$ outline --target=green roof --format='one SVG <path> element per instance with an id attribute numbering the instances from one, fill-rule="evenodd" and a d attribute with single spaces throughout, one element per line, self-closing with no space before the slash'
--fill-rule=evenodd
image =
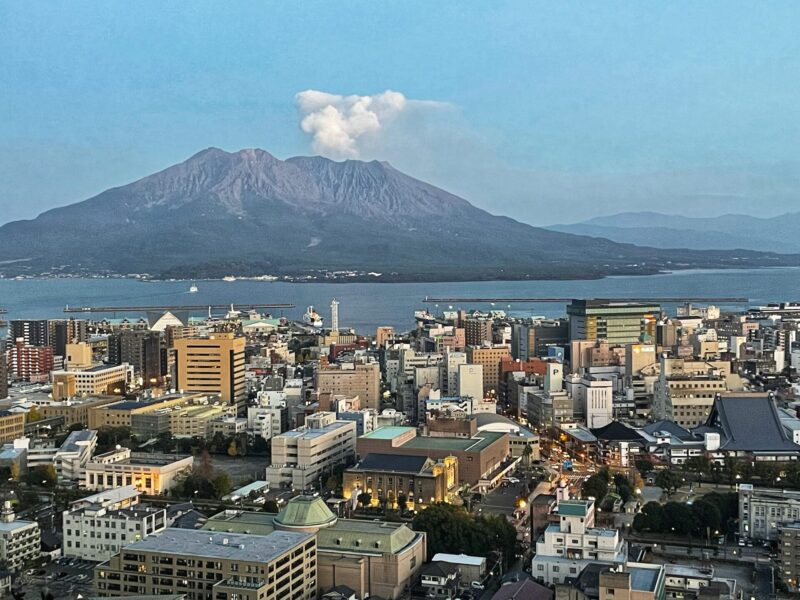
<path id="1" fill-rule="evenodd" d="M 274 522 L 283 527 L 292 528 L 327 527 L 335 522 L 337 518 L 328 507 L 322 498 L 317 496 L 298 496 L 289 500 L 286 506 L 274 517 Z"/>
<path id="2" fill-rule="evenodd" d="M 369 432 L 360 437 L 372 439 L 380 439 L 385 440 L 392 439 L 410 431 L 415 429 L 414 427 L 394 426 L 384 426 Z"/>
<path id="3" fill-rule="evenodd" d="M 475 452 L 483 450 L 507 434 L 503 432 L 490 432 L 479 432 L 472 438 L 440 437 L 417 436 L 401 446 L 404 448 L 427 449 L 436 450 L 459 451 L 468 451 Z"/>
<path id="4" fill-rule="evenodd" d="M 575 500 L 566 501 L 565 500 L 558 503 L 558 514 L 561 516 L 570 516 L 585 517 L 587 516 L 590 502 Z"/>

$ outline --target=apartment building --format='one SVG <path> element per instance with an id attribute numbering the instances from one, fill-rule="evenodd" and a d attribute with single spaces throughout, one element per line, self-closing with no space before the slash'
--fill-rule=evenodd
<path id="1" fill-rule="evenodd" d="M 212 333 L 206 338 L 175 339 L 174 343 L 176 367 L 177 389 L 184 391 L 219 395 L 225 403 L 234 404 L 241 408 L 246 398 L 245 369 L 245 339 L 234 334 L 226 333 Z"/>
<path id="2" fill-rule="evenodd" d="M 800 593 L 800 521 L 783 523 L 778 526 L 778 533 L 777 537 L 778 543 L 776 566 L 781 578 L 786 584 L 790 593 L 795 594 Z"/>
<path id="3" fill-rule="evenodd" d="M 48 346 L 36 346 L 25 344 L 22 338 L 17 338 L 14 345 L 7 351 L 8 362 L 11 378 L 17 381 L 44 382 L 48 380 L 50 373 L 54 367 L 54 356 L 53 349 Z"/>
<path id="4" fill-rule="evenodd" d="M 275 531 L 266 535 L 231 533 L 212 533 L 208 531 L 168 528 L 162 533 L 125 546 L 109 560 L 95 567 L 94 586 L 98 596 L 156 596 L 179 593 L 185 594 L 187 600 L 257 600 L 315 600 L 317 596 L 317 553 L 316 540 L 313 534 L 290 531 Z"/>
<path id="5" fill-rule="evenodd" d="M 465 340 L 467 346 L 479 346 L 492 341 L 492 327 L 493 323 L 492 319 L 484 317 L 469 317 L 464 320 Z"/>
<path id="6" fill-rule="evenodd" d="M 0 401 L 8 397 L 8 365 L 6 359 L 5 352 L 0 350 Z"/>
<path id="7" fill-rule="evenodd" d="M 127 447 L 95 456 L 85 467 L 84 485 L 85 489 L 96 491 L 108 490 L 117 487 L 133 485 L 145 494 L 152 495 L 163 494 L 177 485 L 181 476 L 191 469 L 193 464 L 193 457 L 189 457 L 143 453 L 132 453 Z"/>
<path id="8" fill-rule="evenodd" d="M 82 370 L 60 370 L 52 372 L 52 381 L 54 386 L 62 386 L 74 395 L 83 396 L 110 394 L 122 394 L 129 388 L 133 381 L 133 368 L 129 365 L 124 364 L 120 365 L 101 365 Z"/>
<path id="9" fill-rule="evenodd" d="M 8 571 L 18 571 L 29 561 L 40 556 L 40 531 L 38 523 L 34 521 L 17 520 L 10 501 L 5 501 L 0 516 L 0 561 L 4 562 Z"/>
<path id="10" fill-rule="evenodd" d="M 506 345 L 486 345 L 482 346 L 469 346 L 467 349 L 467 361 L 469 364 L 480 365 L 483 367 L 483 382 L 484 394 L 493 391 L 497 393 L 499 389 L 500 375 L 500 365 L 503 360 L 511 356 L 510 347 Z"/>
<path id="11" fill-rule="evenodd" d="M 165 509 L 138 503 L 138 490 L 133 486 L 127 486 L 107 492 L 102 492 L 72 503 L 71 507 L 62 513 L 63 533 L 63 555 L 98 562 L 106 561 L 119 552 L 123 547 L 163 531 L 167 526 L 167 517 Z"/>
<path id="12" fill-rule="evenodd" d="M 621 539 L 618 529 L 605 529 L 595 527 L 595 508 L 593 500 L 570 500 L 566 498 L 566 488 L 559 488 L 557 510 L 558 522 L 550 524 L 545 530 L 543 536 L 536 544 L 536 554 L 533 559 L 531 573 L 534 578 L 548 585 L 563 583 L 568 578 L 575 579 L 590 562 L 604 562 L 610 565 L 623 565 L 627 560 L 627 544 Z"/>
<path id="13" fill-rule="evenodd" d="M 321 473 L 330 472 L 335 466 L 347 464 L 355 458 L 356 438 L 356 423 L 352 421 L 337 421 L 335 413 L 321 412 L 309 416 L 306 420 L 306 425 L 283 433 L 272 438 L 272 454 L 271 465 L 266 468 L 266 480 L 273 486 L 293 486 L 294 489 L 304 490 L 318 483 Z"/>
<path id="14" fill-rule="evenodd" d="M 319 368 L 316 374 L 316 388 L 318 393 L 329 392 L 335 395 L 342 395 L 350 397 L 359 396 L 362 408 L 371 408 L 380 411 L 380 383 L 381 379 L 380 366 L 376 363 L 343 363 Z"/>

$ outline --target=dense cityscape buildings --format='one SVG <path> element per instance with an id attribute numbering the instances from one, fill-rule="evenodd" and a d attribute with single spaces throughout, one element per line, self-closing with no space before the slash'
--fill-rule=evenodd
<path id="1" fill-rule="evenodd" d="M 59 330 L 47 320 L 9 321 L 22 339 L 7 337 L 0 419 L 0 465 L 7 475 L 2 551 L 16 588 L 35 585 L 35 561 L 92 566 L 75 583 L 99 597 L 170 594 L 191 598 L 279 597 L 288 588 L 295 597 L 416 598 L 506 598 L 522 592 L 545 598 L 677 597 L 738 598 L 744 573 L 774 573 L 776 589 L 797 590 L 796 538 L 800 519 L 800 383 L 796 371 L 800 307 L 791 304 L 734 311 L 685 304 L 666 309 L 653 303 L 576 299 L 563 319 L 545 320 L 498 311 L 419 311 L 412 331 L 379 328 L 373 336 L 359 334 L 340 322 L 335 332 L 320 325 L 232 310 L 221 318 L 158 313 L 143 319 L 84 319 L 57 356 L 48 332 Z M 508 546 L 471 546 L 449 538 L 450 519 L 466 519 L 472 528 L 502 522 Z M 15 367 L 20 347 L 45 349 L 54 359 L 46 378 Z M 460 562 L 448 563 L 445 556 L 464 554 Z"/>

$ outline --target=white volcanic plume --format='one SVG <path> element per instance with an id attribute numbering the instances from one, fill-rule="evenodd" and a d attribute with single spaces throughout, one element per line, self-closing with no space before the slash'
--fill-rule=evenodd
<path id="1" fill-rule="evenodd" d="M 402 93 L 389 90 L 379 94 L 365 96 L 353 95 L 346 96 L 314 90 L 307 90 L 296 94 L 296 100 L 301 116 L 300 126 L 304 132 L 312 135 L 313 152 L 335 159 L 361 158 L 365 145 L 374 146 L 386 132 L 388 126 L 402 114 L 422 108 L 439 108 L 448 106 L 444 103 L 407 99 Z"/>

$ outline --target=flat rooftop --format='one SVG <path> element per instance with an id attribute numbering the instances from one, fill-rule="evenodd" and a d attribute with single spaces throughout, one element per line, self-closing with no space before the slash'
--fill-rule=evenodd
<path id="1" fill-rule="evenodd" d="M 299 430 L 291 430 L 281 433 L 279 437 L 296 438 L 301 438 L 312 439 L 323 435 L 344 427 L 350 427 L 355 422 L 351 421 L 337 421 L 327 425 L 322 428 L 311 428 Z"/>
<path id="2" fill-rule="evenodd" d="M 126 546 L 124 550 L 172 553 L 186 556 L 215 558 L 257 562 L 270 562 L 297 545 L 314 539 L 314 534 L 282 531 L 274 531 L 266 535 L 261 535 L 230 533 L 212 533 L 208 531 L 168 528 L 163 533 L 150 536 L 139 542 Z"/>
<path id="3" fill-rule="evenodd" d="M 384 426 L 366 433 L 360 437 L 364 438 L 385 440 L 392 439 L 417 428 L 412 427 L 398 426 Z"/>
<path id="4" fill-rule="evenodd" d="M 479 432 L 472 438 L 440 437 L 416 436 L 401 446 L 404 448 L 477 452 L 483 450 L 503 437 L 508 435 L 507 433 L 495 432 Z"/>
<path id="5" fill-rule="evenodd" d="M 660 573 L 660 568 L 649 568 L 629 566 L 628 565 L 627 570 L 631 575 L 631 587 L 636 590 L 651 592 L 655 591 L 658 581 Z"/>

